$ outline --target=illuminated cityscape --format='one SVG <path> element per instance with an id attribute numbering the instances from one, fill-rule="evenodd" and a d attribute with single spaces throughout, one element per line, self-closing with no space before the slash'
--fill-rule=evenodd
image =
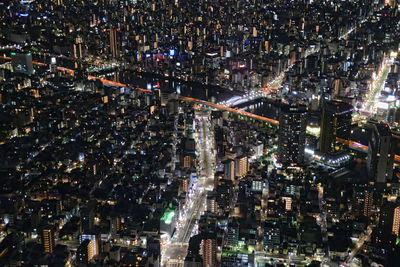
<path id="1" fill-rule="evenodd" d="M 400 0 L 394 0 L 186 0 L 13 0 L 0 3 L 0 266 L 67 266 L 232 267 L 306 266 L 333 267 L 400 266 Z"/>

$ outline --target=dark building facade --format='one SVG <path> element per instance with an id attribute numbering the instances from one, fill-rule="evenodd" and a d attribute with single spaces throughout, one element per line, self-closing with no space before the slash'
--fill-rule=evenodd
<path id="1" fill-rule="evenodd" d="M 278 161 L 284 166 L 297 166 L 302 164 L 304 160 L 305 139 L 306 133 L 306 127 L 307 111 L 306 106 L 302 105 L 295 105 L 283 104 L 280 109 L 279 120 L 279 131 L 278 154 L 279 158 Z"/>
<path id="2" fill-rule="evenodd" d="M 393 174 L 394 158 L 395 154 L 393 150 L 392 139 L 392 134 L 390 130 L 389 125 L 380 123 L 373 125 L 373 130 L 369 141 L 368 150 L 368 158 L 367 165 L 369 176 L 379 183 L 384 183 L 392 179 Z"/>
<path id="3" fill-rule="evenodd" d="M 31 53 L 26 54 L 18 53 L 12 53 L 11 55 L 11 59 L 13 70 L 14 72 L 28 74 L 26 75 L 31 75 L 33 74 L 33 70 L 32 57 Z"/>
<path id="4" fill-rule="evenodd" d="M 342 146 L 337 140 L 337 138 L 345 140 L 349 140 L 351 132 L 351 128 L 352 116 L 353 107 L 349 104 L 344 102 L 338 101 L 329 101 L 324 104 L 321 120 L 321 131 L 319 145 L 319 150 L 324 153 L 332 153 L 336 152 L 340 150 Z"/>

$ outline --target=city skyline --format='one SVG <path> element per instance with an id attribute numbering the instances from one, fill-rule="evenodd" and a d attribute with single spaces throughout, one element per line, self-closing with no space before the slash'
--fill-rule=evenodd
<path id="1" fill-rule="evenodd" d="M 0 5 L 0 266 L 109 266 L 222 267 L 315 266 L 328 267 L 397 266 L 400 258 L 400 4 L 397 0 L 275 0 L 226 1 L 132 0 L 14 0 Z"/>

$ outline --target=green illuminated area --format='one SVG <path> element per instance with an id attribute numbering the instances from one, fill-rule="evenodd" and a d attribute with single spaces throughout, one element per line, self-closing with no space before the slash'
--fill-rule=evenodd
<path id="1" fill-rule="evenodd" d="M 172 223 L 172 220 L 175 214 L 176 213 L 172 210 L 167 209 L 164 213 L 162 217 L 161 216 L 161 221 L 162 221 L 166 224 L 168 225 Z"/>
<path id="2" fill-rule="evenodd" d="M 230 248 L 224 248 L 224 250 L 222 252 L 222 257 L 227 257 L 234 256 L 238 254 L 253 254 L 254 250 L 255 252 L 255 247 L 251 245 L 239 244 L 238 245 L 238 246 Z"/>

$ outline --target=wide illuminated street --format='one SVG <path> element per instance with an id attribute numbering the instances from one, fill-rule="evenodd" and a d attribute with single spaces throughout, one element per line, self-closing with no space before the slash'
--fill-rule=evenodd
<path id="1" fill-rule="evenodd" d="M 195 183 L 193 185 L 193 191 L 188 195 L 188 199 L 180 214 L 181 215 L 177 223 L 176 231 L 172 239 L 163 246 L 162 254 L 163 264 L 165 266 L 183 266 L 183 261 L 187 253 L 188 243 L 190 238 L 195 232 L 198 219 L 205 208 L 205 199 L 208 191 L 213 189 L 215 159 L 214 153 L 213 132 L 209 129 L 211 128 L 210 113 L 207 111 L 196 111 L 195 124 L 196 133 L 195 133 L 197 160 L 197 172 L 199 176 Z"/>

